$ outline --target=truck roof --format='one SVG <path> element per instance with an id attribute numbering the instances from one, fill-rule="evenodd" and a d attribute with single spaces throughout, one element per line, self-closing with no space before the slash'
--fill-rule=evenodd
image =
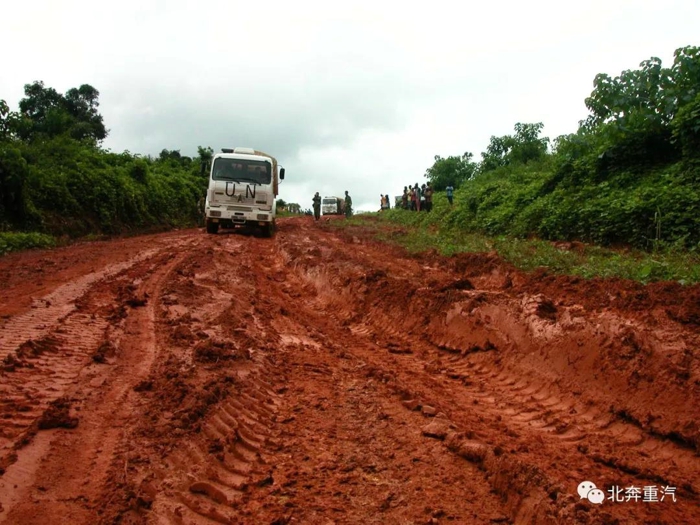
<path id="1" fill-rule="evenodd" d="M 243 147 L 238 147 L 234 148 L 233 153 L 253 154 L 255 154 L 255 150 L 251 148 Z"/>
<path id="2" fill-rule="evenodd" d="M 256 160 L 256 158 L 263 157 L 271 163 L 273 176 L 272 178 L 274 195 L 278 196 L 278 187 L 279 181 L 278 179 L 280 167 L 276 158 L 264 152 L 252 148 L 240 147 L 234 148 L 222 148 L 222 153 L 216 153 L 213 157 L 213 159 L 220 158 L 227 158 L 252 160 Z"/>
<path id="3" fill-rule="evenodd" d="M 261 151 L 252 148 L 240 147 L 234 148 L 222 148 L 222 153 L 216 153 L 213 157 L 234 158 L 245 158 L 255 156 L 260 156 L 268 158 L 275 167 L 278 164 L 277 159 L 271 155 Z"/>

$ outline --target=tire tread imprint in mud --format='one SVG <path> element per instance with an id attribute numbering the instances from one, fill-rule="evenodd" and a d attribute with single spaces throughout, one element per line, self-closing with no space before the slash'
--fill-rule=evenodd
<path id="1" fill-rule="evenodd" d="M 563 295 L 554 296 L 555 278 L 545 277 L 546 288 L 536 282 L 541 276 L 523 276 L 491 256 L 458 256 L 456 261 L 429 255 L 408 258 L 399 250 L 358 238 L 357 233 L 341 234 L 331 264 L 320 265 L 312 247 L 301 249 L 298 244 L 289 245 L 289 260 L 298 261 L 303 276 L 314 284 L 337 322 L 348 326 L 356 337 L 368 337 L 393 354 L 402 356 L 398 384 L 410 384 L 410 361 L 418 360 L 412 374 L 428 371 L 435 379 L 431 388 L 397 389 L 411 407 L 416 405 L 415 398 L 451 399 L 445 407 L 452 420 L 470 436 L 498 451 L 502 460 L 492 463 L 494 489 L 516 503 L 509 512 L 514 519 L 527 521 L 526 500 L 512 483 L 529 463 L 545 475 L 532 478 L 540 482 L 522 485 L 551 499 L 558 520 L 596 520 L 596 512 L 575 505 L 576 476 L 598 477 L 599 483 L 676 485 L 686 501 L 666 508 L 613 506 L 600 509 L 603 518 L 611 511 L 621 519 L 647 515 L 664 523 L 695 521 L 690 511 L 698 505 L 699 463 L 693 440 L 698 436 L 693 414 L 687 414 L 687 395 L 698 397 L 698 375 L 679 381 L 674 356 L 686 356 L 697 343 L 696 330 L 674 324 L 665 310 L 630 308 L 629 302 L 617 308 L 609 302 L 599 309 L 586 281 L 562 278 L 567 288 Z M 629 345 L 649 361 L 634 361 L 630 367 L 611 367 L 605 362 L 627 353 Z M 625 417 L 624 406 L 632 412 L 649 407 L 662 418 L 648 421 Z M 637 374 L 656 374 L 654 388 L 633 382 Z M 591 356 L 588 363 L 572 363 L 577 351 Z M 652 360 L 665 363 L 660 371 Z M 441 396 L 438 385 L 446 385 Z"/>

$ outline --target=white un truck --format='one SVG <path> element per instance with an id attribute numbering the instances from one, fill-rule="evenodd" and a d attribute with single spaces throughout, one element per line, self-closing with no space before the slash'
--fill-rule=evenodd
<path id="1" fill-rule="evenodd" d="M 205 216 L 207 233 L 216 234 L 220 228 L 231 228 L 241 226 L 255 227 L 263 231 L 266 236 L 272 236 L 275 228 L 276 208 L 279 180 L 284 179 L 285 169 L 279 166 L 276 159 L 270 155 L 250 148 L 238 147 L 234 149 L 225 149 L 213 156 L 210 171 L 208 189 L 205 202 Z M 203 172 L 207 168 L 203 165 Z"/>

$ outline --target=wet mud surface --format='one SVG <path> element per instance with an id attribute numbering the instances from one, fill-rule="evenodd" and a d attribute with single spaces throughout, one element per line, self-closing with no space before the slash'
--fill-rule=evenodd
<path id="1" fill-rule="evenodd" d="M 337 230 L 305 218 L 283 219 L 273 240 L 226 232 L 214 236 L 190 230 L 13 255 L 0 259 L 0 523 L 265 524 L 700 523 L 700 287 L 590 280 L 517 271 L 492 254 L 414 256 L 373 241 L 360 230 Z M 618 499 L 595 504 L 576 493 L 584 480 Z"/>

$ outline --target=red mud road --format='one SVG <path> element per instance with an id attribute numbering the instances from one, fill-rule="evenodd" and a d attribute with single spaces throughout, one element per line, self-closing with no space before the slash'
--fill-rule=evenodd
<path id="1" fill-rule="evenodd" d="M 227 232 L 215 236 L 192 230 L 5 256 L 0 265 L 0 524 L 209 523 L 276 524 L 700 523 L 700 364 L 700 290 L 667 284 L 648 286 L 519 273 L 492 255 L 412 256 L 370 240 L 359 231 L 338 231 L 304 218 L 283 220 L 273 240 Z M 576 494 L 582 481 L 593 482 L 608 498 L 598 505 Z"/>

